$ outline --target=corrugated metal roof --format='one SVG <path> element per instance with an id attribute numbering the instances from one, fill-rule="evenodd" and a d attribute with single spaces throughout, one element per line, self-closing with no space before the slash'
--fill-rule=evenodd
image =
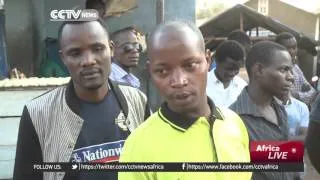
<path id="1" fill-rule="evenodd" d="M 0 80 L 0 88 L 9 88 L 28 87 L 41 87 L 56 86 L 60 86 L 66 84 L 70 81 L 70 77 L 49 78 L 44 78 L 30 77 L 32 78 L 14 79 L 8 79 Z"/>
<path id="2" fill-rule="evenodd" d="M 270 17 L 265 16 L 250 8 L 244 5 L 239 4 L 229 9 L 217 16 L 213 18 L 199 27 L 202 33 L 205 38 L 212 37 L 225 37 L 234 30 L 239 29 L 240 25 L 240 14 L 243 13 L 243 27 L 245 31 L 252 29 L 258 26 L 264 28 L 273 32 L 277 34 L 283 32 L 289 32 L 295 36 L 299 43 L 299 47 L 305 50 L 314 55 L 317 53 L 315 47 L 317 46 L 317 42 L 309 38 L 302 33 L 292 28 L 287 26 L 276 20 Z M 206 42 L 207 48 L 214 49 L 218 44 L 215 42 Z"/>

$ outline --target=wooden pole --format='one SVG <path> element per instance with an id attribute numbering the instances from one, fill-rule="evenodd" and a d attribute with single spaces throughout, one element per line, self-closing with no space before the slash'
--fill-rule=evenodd
<path id="1" fill-rule="evenodd" d="M 240 12 L 240 30 L 243 31 L 244 31 L 244 25 L 243 22 L 244 24 L 243 19 L 243 12 Z"/>
<path id="2" fill-rule="evenodd" d="M 159 24 L 164 22 L 164 0 L 157 0 L 156 7 L 156 23 Z"/>

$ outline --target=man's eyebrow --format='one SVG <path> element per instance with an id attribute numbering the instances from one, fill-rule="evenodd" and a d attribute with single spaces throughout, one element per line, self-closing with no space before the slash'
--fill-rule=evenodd
<path id="1" fill-rule="evenodd" d="M 279 68 L 292 68 L 294 66 L 284 64 L 282 65 L 280 65 Z"/>
<path id="2" fill-rule="evenodd" d="M 158 62 L 160 63 L 156 63 L 153 65 L 158 66 L 167 66 L 167 64 L 162 62 Z"/>
<path id="3" fill-rule="evenodd" d="M 90 47 L 95 46 L 107 46 L 103 43 L 99 42 L 96 42 L 91 44 L 90 43 Z"/>
<path id="4" fill-rule="evenodd" d="M 187 61 L 188 62 L 196 60 L 199 60 L 199 57 L 193 56 L 183 59 L 183 61 Z"/>
<path id="5" fill-rule="evenodd" d="M 72 47 L 68 47 L 66 48 L 66 52 L 71 52 L 72 51 L 79 50 L 82 48 L 74 46 Z"/>
<path id="6" fill-rule="evenodd" d="M 119 44 L 119 46 L 123 46 L 127 44 L 139 44 L 139 42 L 137 41 L 135 42 L 125 42 L 121 44 Z"/>

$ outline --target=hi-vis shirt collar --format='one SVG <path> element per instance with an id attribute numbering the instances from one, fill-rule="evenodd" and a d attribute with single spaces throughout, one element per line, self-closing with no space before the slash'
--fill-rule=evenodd
<path id="1" fill-rule="evenodd" d="M 170 124 L 174 128 L 184 132 L 196 122 L 199 118 L 200 117 L 188 117 L 182 114 L 175 112 L 171 111 L 168 107 L 167 102 L 163 103 L 159 111 L 158 110 L 158 114 L 161 118 L 161 119 Z M 211 109 L 211 116 L 214 121 L 216 119 L 223 120 L 223 116 L 222 115 L 214 104 L 214 103 L 208 96 L 208 103 Z"/>

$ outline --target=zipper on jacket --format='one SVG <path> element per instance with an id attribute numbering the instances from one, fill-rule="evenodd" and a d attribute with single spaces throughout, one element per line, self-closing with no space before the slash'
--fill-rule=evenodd
<path id="1" fill-rule="evenodd" d="M 209 129 L 209 131 L 211 139 L 213 144 L 213 148 L 215 152 L 215 157 L 217 162 L 219 162 L 218 157 L 217 148 L 216 148 L 214 139 L 213 134 L 213 126 L 215 119 L 216 121 L 216 116 L 212 113 L 211 113 L 208 120 L 209 124 L 210 131 Z"/>

